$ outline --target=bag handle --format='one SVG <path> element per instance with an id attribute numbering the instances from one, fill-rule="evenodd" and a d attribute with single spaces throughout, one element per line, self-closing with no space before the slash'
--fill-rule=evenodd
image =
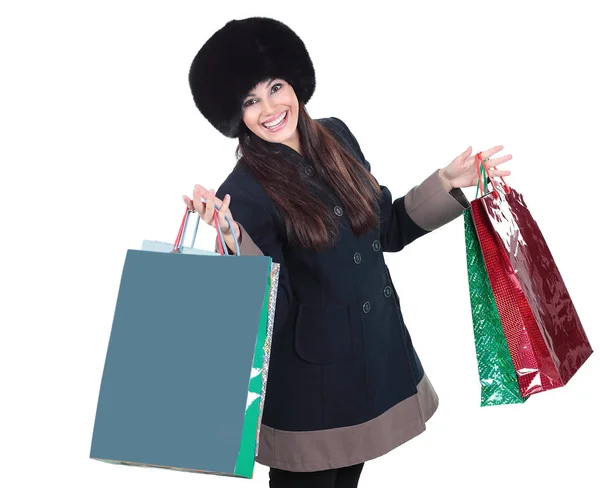
<path id="1" fill-rule="evenodd" d="M 489 183 L 491 183 L 493 188 L 492 193 L 495 198 L 498 196 L 498 191 L 497 182 L 490 176 L 489 171 L 483 160 L 481 151 L 475 155 L 475 161 L 478 167 L 478 186 L 475 198 L 477 198 L 480 190 L 484 196 L 484 189 L 487 189 Z M 502 176 L 498 177 L 501 179 L 505 193 L 510 193 L 510 187 L 506 183 Z"/>
<path id="2" fill-rule="evenodd" d="M 186 208 L 178 233 L 173 245 L 172 253 L 179 253 L 181 250 L 182 244 L 185 238 L 189 216 L 192 212 L 186 205 Z M 221 255 L 226 255 L 225 251 L 226 245 L 224 237 L 218 221 L 218 215 L 219 207 L 215 204 L 215 211 L 213 218 L 218 236 L 217 245 L 218 243 L 218 250 Z M 238 240 L 238 237 L 235 233 L 233 225 L 228 216 L 225 216 L 226 220 L 229 224 L 234 237 L 236 256 L 241 256 Z M 194 247 L 200 220 L 199 214 L 196 222 L 192 239 L 191 247 Z M 206 201 L 203 199 L 203 205 L 206 205 Z"/>
<path id="3" fill-rule="evenodd" d="M 192 212 L 189 208 L 186 207 L 186 210 L 176 238 L 173 247 L 172 252 L 175 253 L 180 252 L 183 243 L 186 235 L 189 216 Z M 224 255 L 224 239 L 222 235 L 220 235 L 220 239 L 218 242 L 218 249 L 221 255 Z M 200 218 L 198 217 L 195 228 L 193 237 L 192 242 L 190 247 L 194 247 Z M 215 225 L 218 230 L 219 231 L 217 215 L 215 211 L 214 217 Z"/>

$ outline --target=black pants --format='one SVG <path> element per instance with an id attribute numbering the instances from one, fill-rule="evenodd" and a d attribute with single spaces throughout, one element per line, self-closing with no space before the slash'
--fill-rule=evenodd
<path id="1" fill-rule="evenodd" d="M 269 481 L 269 488 L 356 488 L 364 465 L 364 463 L 356 465 L 342 468 L 313 472 L 293 472 L 270 468 Z"/>

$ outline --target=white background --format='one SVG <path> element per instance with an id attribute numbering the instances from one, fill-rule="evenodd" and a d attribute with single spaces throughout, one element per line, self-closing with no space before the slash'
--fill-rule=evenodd
<path id="1" fill-rule="evenodd" d="M 357 137 L 379 181 L 399 196 L 471 145 L 476 152 L 501 143 L 514 157 L 508 182 L 524 196 L 551 249 L 593 346 L 600 347 L 598 325 L 597 194 L 600 74 L 597 68 L 600 34 L 591 1 L 343 2 L 58 1 L 4 2 L 0 11 L 1 81 L 1 279 L 1 486 L 9 487 L 52 485 L 67 487 L 222 487 L 267 486 L 268 469 L 258 465 L 254 481 L 111 465 L 88 459 L 98 392 L 125 253 L 147 239 L 173 241 L 184 209 L 181 198 L 196 182 L 215 189 L 234 166 L 235 142 L 220 135 L 194 107 L 187 83 L 188 64 L 205 40 L 229 19 L 258 15 L 272 16 L 289 24 L 305 41 L 317 70 L 317 90 L 307 109 L 314 118 L 336 116 L 345 121 Z M 469 304 L 462 221 L 462 217 L 387 258 L 416 347 L 442 402 L 424 434 L 364 467 L 361 487 L 447 486 L 448 482 L 467 487 L 541 486 L 599 486 L 598 357 L 595 353 L 566 387 L 538 395 L 524 405 L 479 408 L 479 387 Z M 212 249 L 214 233 L 205 225 L 198 246 Z"/>

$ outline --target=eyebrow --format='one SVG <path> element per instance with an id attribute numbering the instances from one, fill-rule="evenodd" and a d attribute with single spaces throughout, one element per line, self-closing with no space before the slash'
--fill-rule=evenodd
<path id="1" fill-rule="evenodd" d="M 270 86 L 274 80 L 275 79 L 271 78 L 266 80 L 267 84 L 267 86 Z M 258 96 L 254 93 L 252 92 L 248 94 L 245 99 L 247 99 L 249 97 L 253 97 Z"/>

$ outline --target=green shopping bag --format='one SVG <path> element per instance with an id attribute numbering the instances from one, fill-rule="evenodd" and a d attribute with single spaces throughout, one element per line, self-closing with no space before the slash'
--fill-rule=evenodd
<path id="1" fill-rule="evenodd" d="M 463 211 L 468 277 L 469 283 L 471 310 L 481 390 L 481 407 L 507 404 L 524 403 L 526 399 L 521 396 L 516 373 L 510 354 L 508 346 L 486 269 L 470 208 Z"/>

